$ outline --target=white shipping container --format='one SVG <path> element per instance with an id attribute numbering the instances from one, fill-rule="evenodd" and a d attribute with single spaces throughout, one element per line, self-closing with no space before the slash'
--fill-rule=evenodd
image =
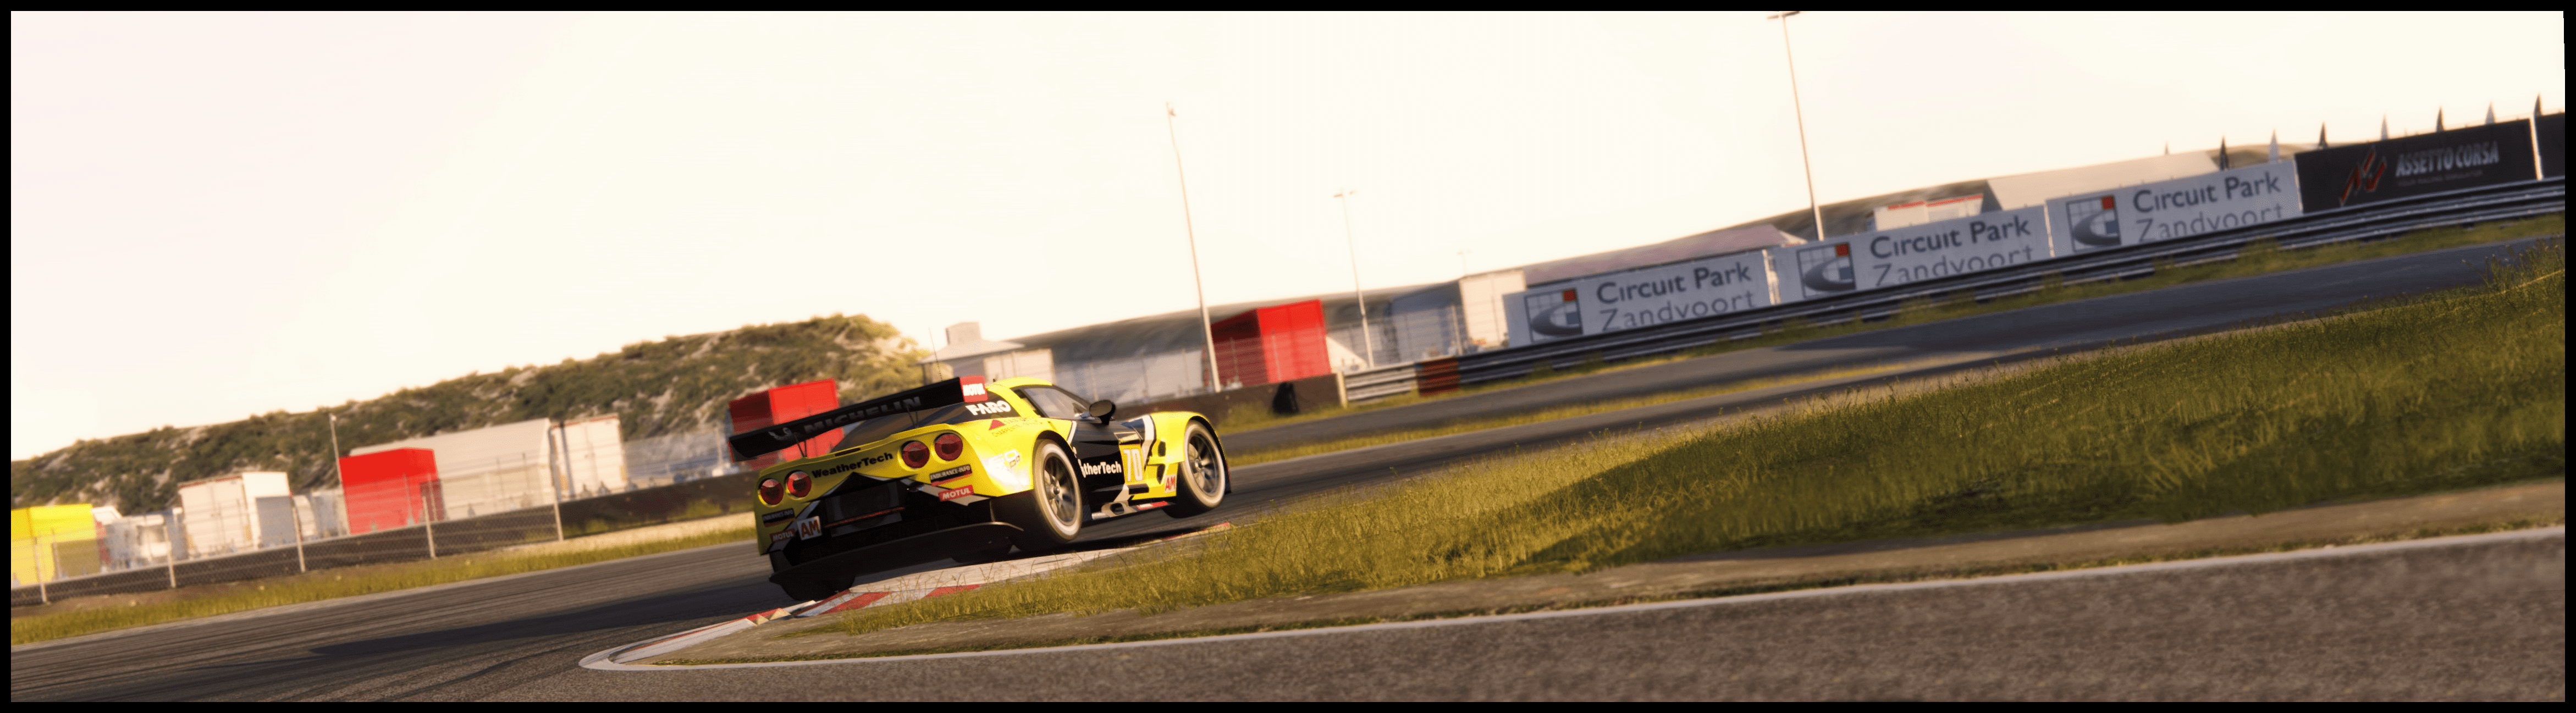
<path id="1" fill-rule="evenodd" d="M 1514 269 L 1466 276 L 1459 281 L 1462 317 L 1468 341 L 1480 349 L 1501 348 L 1509 343 L 1512 330 L 1509 326 L 1505 301 L 1506 296 L 1527 290 L 1522 270 Z"/>
<path id="2" fill-rule="evenodd" d="M 183 526 L 190 556 L 204 556 L 255 549 L 261 545 L 261 519 L 253 508 L 259 498 L 287 496 L 286 475 L 280 472 L 246 472 L 181 484 L 179 490 Z"/>
<path id="3" fill-rule="evenodd" d="M 568 422 L 554 431 L 566 484 L 565 498 L 588 497 L 627 490 L 629 481 L 620 431 L 620 417 L 610 415 Z"/>
<path id="4" fill-rule="evenodd" d="M 354 456 L 402 448 L 420 448 L 434 451 L 447 519 L 456 519 L 551 503 L 555 497 L 555 466 L 549 441 L 552 423 L 546 419 L 536 419 L 478 429 L 440 434 L 351 449 Z"/>

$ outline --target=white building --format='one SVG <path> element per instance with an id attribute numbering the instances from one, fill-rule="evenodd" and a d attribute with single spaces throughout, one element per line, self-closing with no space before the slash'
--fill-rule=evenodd
<path id="1" fill-rule="evenodd" d="M 457 519 L 551 504 L 557 499 L 624 491 L 629 488 L 617 417 L 612 415 L 557 425 L 544 418 L 353 448 L 351 456 L 404 448 L 428 449 L 434 453 L 446 519 Z"/>
<path id="2" fill-rule="evenodd" d="M 181 506 L 181 521 L 190 557 L 201 557 L 257 549 L 282 538 L 286 544 L 292 544 L 295 536 L 291 501 L 285 472 L 245 472 L 181 484 L 178 490 Z"/>

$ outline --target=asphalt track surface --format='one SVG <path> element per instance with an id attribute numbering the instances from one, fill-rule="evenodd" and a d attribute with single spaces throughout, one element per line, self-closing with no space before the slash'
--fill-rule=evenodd
<path id="1" fill-rule="evenodd" d="M 2563 538 L 2548 552 L 2400 557 L 2398 564 L 2334 575 L 2290 567 L 2283 575 L 2173 584 L 2158 616 L 2130 616 L 2127 594 L 2072 584 L 2042 585 L 2001 601 L 1930 592 L 1832 612 L 1835 627 L 1784 614 L 1767 634 L 1730 633 L 1709 641 L 1647 635 L 1659 631 L 1708 631 L 1737 615 L 1665 613 L 1627 623 L 1515 624 L 1510 639 L 1478 642 L 1455 630 L 1355 643 L 1298 655 L 1308 643 L 1247 644 L 1216 658 L 1052 661 L 1043 657 L 907 667 L 820 689 L 799 669 L 617 673 L 579 668 L 585 654 L 790 603 L 767 579 L 767 563 L 740 543 L 298 608 L 290 613 L 190 622 L 11 648 L 11 700 L 328 700 L 926 698 L 1160 698 L 2097 697 L 2011 689 L 2058 680 L 2029 672 L 2084 657 L 2050 648 L 2121 644 L 2063 681 L 2092 681 L 2099 697 L 2120 697 L 2105 682 L 2158 669 L 2212 672 L 2199 679 L 2143 678 L 2139 697 L 2336 697 L 2333 681 L 2379 682 L 2352 697 L 2439 697 L 2437 682 L 2564 680 Z M 2177 335 L 2477 281 L 2470 264 L 2506 249 L 2492 244 L 2074 302 L 1591 376 L 1383 411 L 1409 423 L 1613 398 L 1833 366 L 2041 347 L 2092 348 L 2115 340 Z M 1095 526 L 1087 539 L 1108 540 L 1256 517 L 1262 507 L 1316 491 L 1375 482 L 1517 447 L 1544 447 L 1601 431 L 1692 422 L 1759 404 L 1731 394 L 1589 417 L 1238 468 L 1229 507 L 1184 522 L 1150 514 Z M 2547 601 L 2522 601 L 2511 624 L 2427 613 L 2468 609 L 2461 577 L 2500 577 L 2492 592 L 2515 591 L 2531 561 L 2555 568 Z M 2206 661 L 2222 653 L 2246 667 L 2268 658 L 2278 673 L 2270 687 L 2227 694 Z M 1806 641 L 1835 630 L 1852 635 L 1848 650 L 1733 646 L 1710 642 Z M 1946 647 L 1911 647 L 1876 631 L 1911 631 L 1987 655 L 1951 655 Z M 2336 633 L 2261 627 L 2290 610 L 2328 612 L 2303 621 Z M 2060 610 L 2104 618 L 2036 629 L 2035 612 Z M 2389 657 L 2406 657 L 2418 674 L 2467 661 L 2457 675 L 2405 679 Z M 1771 671 L 1742 688 L 1711 687 L 1718 672 Z M 1930 688 L 1886 688 L 1909 677 L 1940 660 Z M 2530 690 L 2484 687 L 2460 695 L 2530 697 Z M 2173 612 L 2226 615 L 2218 630 Z M 1795 388 L 1759 393 L 1761 401 L 1798 396 Z M 1236 450 L 1266 430 L 1227 437 Z M 2518 666 L 2491 660 L 2499 651 L 2526 659 Z M 1696 675 L 1682 660 L 1709 662 Z M 1630 672 L 1651 679 L 1619 686 Z"/>

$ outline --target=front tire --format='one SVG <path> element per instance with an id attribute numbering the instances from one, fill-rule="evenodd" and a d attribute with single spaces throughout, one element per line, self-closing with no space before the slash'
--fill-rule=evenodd
<path id="1" fill-rule="evenodd" d="M 1032 489 L 1024 493 L 997 499 L 994 504 L 998 518 L 1021 529 L 1011 538 L 1020 550 L 1034 553 L 1061 549 L 1078 537 L 1087 518 L 1080 495 L 1080 484 L 1071 458 L 1060 444 L 1046 439 L 1037 443 L 1031 465 Z"/>
<path id="2" fill-rule="evenodd" d="M 1183 436 L 1184 455 L 1178 480 L 1178 491 L 1171 505 L 1162 510 L 1173 518 L 1186 518 L 1210 512 L 1219 505 L 1230 488 L 1229 475 L 1221 448 L 1212 432 L 1204 423 L 1192 421 Z"/>

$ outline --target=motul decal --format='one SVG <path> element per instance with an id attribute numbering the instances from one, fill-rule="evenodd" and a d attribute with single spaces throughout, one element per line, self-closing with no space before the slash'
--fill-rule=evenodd
<path id="1" fill-rule="evenodd" d="M 978 376 L 959 377 L 963 403 L 974 404 L 984 402 L 989 398 L 984 381 L 984 377 Z"/>
<path id="2" fill-rule="evenodd" d="M 974 495 L 973 490 L 969 487 L 958 487 L 941 494 L 938 499 L 942 502 L 946 502 Z"/>

